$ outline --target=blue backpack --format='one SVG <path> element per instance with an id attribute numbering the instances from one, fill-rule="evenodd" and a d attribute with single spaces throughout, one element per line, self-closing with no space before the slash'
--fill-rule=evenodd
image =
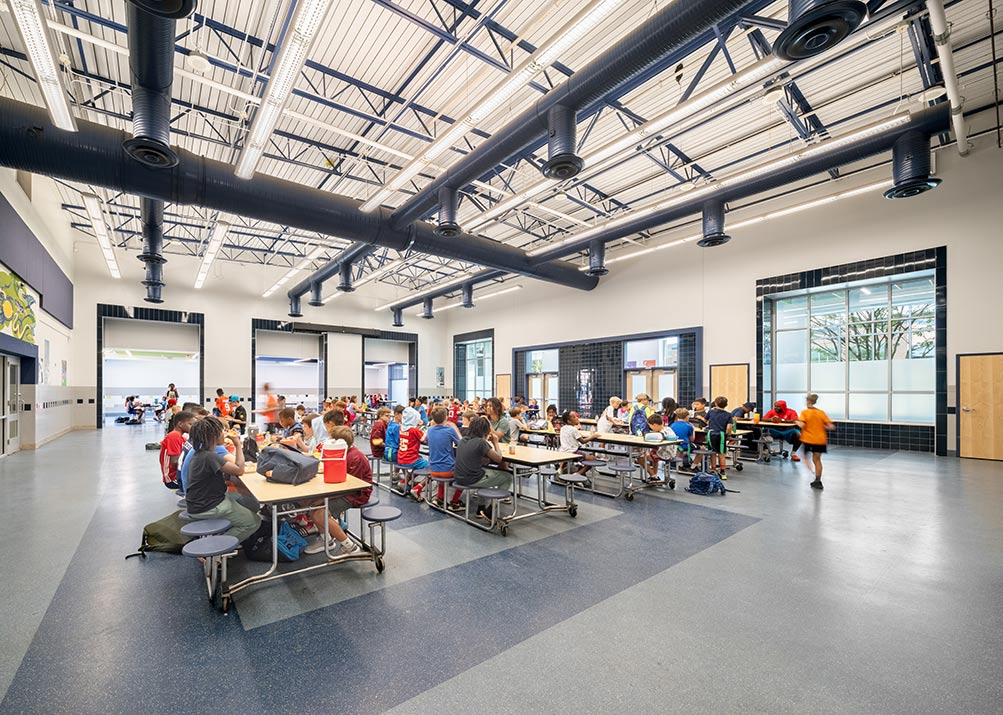
<path id="1" fill-rule="evenodd" d="M 715 474 L 704 472 L 699 472 L 690 478 L 689 485 L 685 490 L 695 494 L 710 496 L 719 492 L 723 497 L 728 491 L 719 476 Z"/>
<path id="2" fill-rule="evenodd" d="M 631 434 L 636 435 L 644 435 L 650 430 L 647 420 L 647 412 L 645 408 L 640 408 L 636 407 L 632 412 L 629 426 Z"/>

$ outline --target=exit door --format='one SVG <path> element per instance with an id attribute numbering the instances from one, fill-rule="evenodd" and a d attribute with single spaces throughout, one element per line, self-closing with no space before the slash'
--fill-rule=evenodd
<path id="1" fill-rule="evenodd" d="M 958 355 L 958 385 L 959 457 L 1003 460 L 1003 375 L 1003 354 Z"/>
<path id="2" fill-rule="evenodd" d="M 4 356 L 1 361 L 3 370 L 2 389 L 2 402 L 0 402 L 0 442 L 0 454 L 4 455 L 19 451 L 20 446 L 19 409 L 21 399 L 20 380 L 20 359 L 15 357 Z"/>
<path id="3" fill-rule="evenodd" d="M 664 397 L 675 397 L 677 393 L 677 375 L 675 370 L 659 368 L 650 369 L 630 370 L 626 373 L 627 394 L 624 399 L 631 400 L 642 392 L 650 396 L 654 403 L 660 403 Z"/>

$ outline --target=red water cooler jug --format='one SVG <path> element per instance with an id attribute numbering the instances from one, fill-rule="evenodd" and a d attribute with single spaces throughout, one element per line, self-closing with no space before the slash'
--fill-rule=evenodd
<path id="1" fill-rule="evenodd" d="M 344 440 L 329 439 L 324 442 L 321 451 L 321 458 L 323 465 L 323 475 L 325 483 L 344 483 L 347 478 L 347 457 L 348 445 Z"/>

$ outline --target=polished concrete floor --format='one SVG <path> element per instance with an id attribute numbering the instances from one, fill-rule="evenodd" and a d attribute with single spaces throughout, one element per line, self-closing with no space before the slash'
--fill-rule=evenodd
<path id="1" fill-rule="evenodd" d="M 158 481 L 156 452 L 142 451 L 160 427 L 111 426 L 99 432 L 75 432 L 38 450 L 0 459 L 0 552 L 4 571 L 0 584 L 0 712 L 50 713 L 287 712 L 505 713 L 530 712 L 999 713 L 1003 702 L 1003 464 L 839 447 L 826 456 L 825 492 L 812 491 L 805 467 L 789 463 L 750 466 L 730 479 L 726 498 L 645 491 L 632 502 L 584 496 L 577 520 L 558 514 L 514 525 L 508 538 L 484 533 L 383 492 L 381 499 L 405 510 L 391 530 L 385 574 L 361 562 L 244 591 L 226 618 L 211 610 L 200 587 L 198 565 L 180 556 L 154 555 L 145 561 L 122 559 L 138 545 L 143 524 L 170 513 L 176 499 Z"/>

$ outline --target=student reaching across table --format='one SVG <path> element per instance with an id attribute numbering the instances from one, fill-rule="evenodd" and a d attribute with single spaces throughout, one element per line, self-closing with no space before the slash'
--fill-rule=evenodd
<path id="1" fill-rule="evenodd" d="M 482 488 L 504 488 L 511 489 L 512 476 L 506 469 L 506 465 L 500 450 L 497 437 L 492 433 L 491 426 L 487 418 L 477 415 L 470 420 L 467 435 L 461 441 L 457 449 L 454 468 L 454 480 L 456 484 L 467 487 Z M 491 506 L 478 508 L 477 515 L 491 522 Z M 498 468 L 487 468 L 487 464 L 496 464 Z"/>
<path id="2" fill-rule="evenodd" d="M 617 395 L 609 398 L 609 404 L 600 415 L 597 421 L 596 431 L 602 433 L 608 433 L 612 432 L 614 426 L 621 426 L 624 424 L 618 417 L 618 410 L 623 401 Z"/>
<path id="3" fill-rule="evenodd" d="M 824 488 L 821 480 L 822 470 L 821 455 L 827 451 L 828 432 L 834 430 L 835 426 L 824 411 L 816 407 L 818 399 L 818 394 L 809 394 L 806 399 L 807 406 L 798 418 L 797 423 L 801 430 L 801 444 L 803 445 L 806 457 L 810 451 L 814 468 L 814 479 L 809 486 L 819 490 Z M 807 468 L 812 472 L 812 467 Z"/>

